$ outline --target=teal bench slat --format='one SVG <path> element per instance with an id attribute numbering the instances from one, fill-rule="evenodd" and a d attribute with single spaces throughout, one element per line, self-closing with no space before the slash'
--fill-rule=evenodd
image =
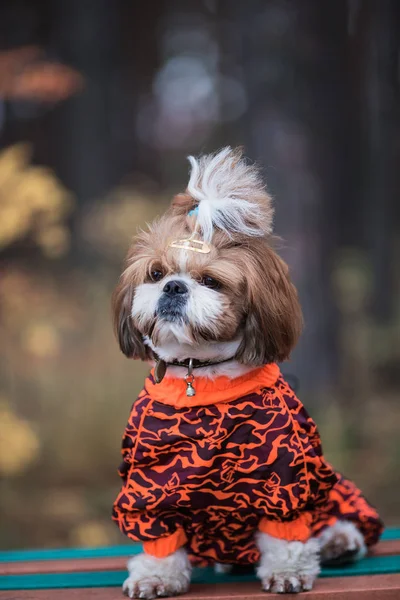
<path id="1" fill-rule="evenodd" d="M 381 535 L 381 540 L 396 540 L 400 539 L 400 528 L 392 527 L 384 530 L 382 536 Z"/>
<path id="2" fill-rule="evenodd" d="M 98 572 L 58 573 L 0 576 L 0 590 L 67 588 L 87 588 L 120 586 L 126 577 L 126 571 L 100 571 Z M 345 567 L 327 568 L 322 569 L 321 577 L 335 577 L 400 573 L 400 556 L 378 556 L 365 558 L 357 563 Z M 217 574 L 212 568 L 198 569 L 194 569 L 192 581 L 198 583 L 216 584 L 221 583 L 250 582 L 256 580 L 254 573 L 243 575 L 235 575 Z"/>
<path id="3" fill-rule="evenodd" d="M 0 562 L 28 561 L 39 560 L 52 560 L 88 558 L 120 557 L 131 556 L 140 553 L 142 550 L 141 544 L 132 543 L 118 546 L 109 546 L 93 548 L 80 548 L 48 549 L 19 550 L 11 551 L 0 551 Z M 381 540 L 393 540 L 400 539 L 400 528 L 388 528 L 383 533 Z"/>
<path id="4" fill-rule="evenodd" d="M 142 552 L 142 544 L 131 543 L 126 545 L 91 548 L 76 548 L 54 549 L 21 550 L 11 551 L 4 551 L 0 552 L 0 562 L 14 562 L 23 561 L 46 560 L 81 559 L 102 558 L 131 556 Z"/>

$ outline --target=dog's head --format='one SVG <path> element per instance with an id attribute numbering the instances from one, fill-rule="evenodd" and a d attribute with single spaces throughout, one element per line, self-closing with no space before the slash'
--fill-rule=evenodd
<path id="1" fill-rule="evenodd" d="M 190 158 L 192 169 L 186 193 L 176 196 L 169 211 L 138 236 L 128 254 L 127 263 L 113 298 L 115 330 L 122 350 L 127 357 L 147 359 L 152 357 L 152 350 L 177 342 L 196 348 L 214 343 L 235 341 L 235 359 L 243 364 L 258 365 L 286 359 L 296 342 L 301 329 L 302 319 L 296 291 L 289 278 L 287 266 L 273 250 L 271 233 L 273 211 L 270 198 L 255 167 L 247 164 L 239 151 L 226 148 L 216 154 L 203 156 L 199 159 Z"/>

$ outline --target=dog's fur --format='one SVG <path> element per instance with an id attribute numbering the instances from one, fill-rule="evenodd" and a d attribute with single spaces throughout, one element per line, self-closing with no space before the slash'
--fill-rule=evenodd
<path id="1" fill-rule="evenodd" d="M 243 159 L 240 151 L 226 148 L 216 154 L 190 159 L 192 170 L 186 192 L 175 197 L 169 211 L 138 236 L 128 254 L 126 266 L 113 298 L 114 322 L 121 349 L 127 357 L 152 361 L 155 354 L 167 361 L 194 358 L 210 361 L 229 361 L 202 370 L 202 376 L 213 378 L 222 374 L 232 378 L 265 364 L 287 359 L 296 343 L 302 328 L 302 315 L 296 290 L 290 280 L 287 266 L 275 251 L 272 230 L 273 210 L 271 200 L 257 170 Z M 314 539 L 305 543 L 284 541 L 261 533 L 256 536 L 261 558 L 257 572 L 265 591 L 279 592 L 309 590 L 318 574 L 320 544 Z M 181 549 L 163 560 L 145 555 L 136 556 L 127 564 L 130 574 L 123 588 L 131 597 L 148 598 L 182 593 L 188 589 L 191 569 L 185 550 Z M 346 523 L 335 531 L 326 532 L 322 540 L 322 554 L 329 557 L 337 547 L 335 540 L 339 535 L 342 552 L 355 546 L 362 551 L 363 543 L 362 536 L 353 525 Z M 208 243 L 211 251 L 205 254 L 170 247 L 171 241 L 187 238 L 193 235 Z M 164 297 L 167 284 L 181 286 L 184 292 L 171 301 Z M 167 376 L 184 377 L 187 370 L 180 366 L 167 369 Z M 195 208 L 196 214 L 189 214 Z"/>
<path id="2" fill-rule="evenodd" d="M 225 358 L 224 344 L 237 343 L 234 362 L 251 367 L 287 359 L 301 332 L 302 318 L 296 290 L 289 278 L 287 266 L 273 249 L 273 239 L 270 233 L 273 211 L 270 197 L 266 192 L 254 167 L 246 165 L 239 153 L 224 148 L 218 155 L 200 158 L 191 176 L 189 188 L 194 196 L 180 195 L 175 198 L 169 212 L 139 235 L 128 254 L 126 267 L 114 296 L 114 311 L 115 327 L 122 351 L 130 358 L 152 359 L 152 350 L 168 356 L 170 346 L 175 359 L 179 353 L 194 358 L 201 356 L 208 359 L 221 360 Z M 190 290 L 184 314 L 165 316 L 157 314 L 157 306 L 166 283 L 177 278 L 185 282 Z M 207 240 L 212 239 L 211 253 L 199 254 L 169 247 L 171 240 L 186 238 L 194 233 L 196 226 L 207 233 Z M 203 283 L 205 277 L 212 277 L 221 285 L 218 290 L 208 288 Z M 187 215 L 197 200 L 199 209 L 198 217 Z M 160 282 L 153 282 L 150 274 L 157 271 L 163 274 Z M 204 179 L 206 192 L 202 192 L 201 183 Z M 210 202 L 202 194 L 211 193 Z M 213 234 L 210 239 L 210 229 L 214 227 Z"/>

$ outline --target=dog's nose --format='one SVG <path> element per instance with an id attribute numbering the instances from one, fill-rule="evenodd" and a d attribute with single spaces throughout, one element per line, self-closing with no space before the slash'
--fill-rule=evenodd
<path id="1" fill-rule="evenodd" d="M 169 296 L 173 296 L 179 294 L 185 294 L 188 292 L 188 288 L 186 284 L 182 281 L 177 280 L 173 280 L 166 283 L 163 289 L 163 292 Z"/>

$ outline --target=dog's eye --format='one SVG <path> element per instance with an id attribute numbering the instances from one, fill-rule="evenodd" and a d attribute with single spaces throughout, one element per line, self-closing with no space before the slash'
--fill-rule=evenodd
<path id="1" fill-rule="evenodd" d="M 206 275 L 205 277 L 204 275 L 201 281 L 202 285 L 212 289 L 217 289 L 221 286 L 220 282 L 215 279 L 211 277 Z"/>
<path id="2" fill-rule="evenodd" d="M 157 269 L 153 269 L 150 273 L 150 277 L 153 282 L 157 282 L 161 280 L 162 279 L 164 275 L 162 271 Z"/>

